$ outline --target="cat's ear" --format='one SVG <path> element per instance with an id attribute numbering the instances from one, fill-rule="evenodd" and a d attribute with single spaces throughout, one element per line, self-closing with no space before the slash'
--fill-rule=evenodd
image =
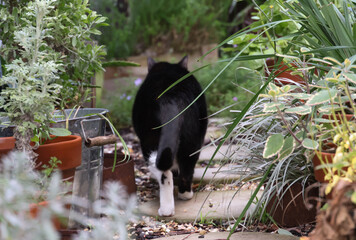
<path id="1" fill-rule="evenodd" d="M 178 64 L 182 67 L 186 69 L 188 69 L 188 56 L 184 56 Z"/>
<path id="2" fill-rule="evenodd" d="M 147 61 L 148 67 L 148 71 L 150 71 L 153 66 L 156 62 L 154 61 L 155 60 L 150 57 L 148 57 Z"/>

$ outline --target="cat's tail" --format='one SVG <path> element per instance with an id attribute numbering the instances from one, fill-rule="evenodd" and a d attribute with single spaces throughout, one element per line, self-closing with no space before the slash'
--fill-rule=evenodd
<path id="1" fill-rule="evenodd" d="M 159 144 L 157 152 L 156 162 L 156 166 L 159 170 L 164 171 L 170 170 L 172 168 L 176 154 L 178 149 L 180 133 L 181 121 L 181 117 L 179 117 L 168 124 L 163 126 L 161 129 Z M 162 123 L 165 123 L 173 118 L 179 114 L 177 106 L 170 104 L 165 105 L 161 107 L 161 115 Z"/>

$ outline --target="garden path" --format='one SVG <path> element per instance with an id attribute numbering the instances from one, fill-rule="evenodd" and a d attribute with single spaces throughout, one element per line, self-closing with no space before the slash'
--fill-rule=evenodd
<path id="1" fill-rule="evenodd" d="M 235 233 L 231 236 L 230 240 L 297 240 L 300 238 L 293 236 L 282 235 L 276 234 L 263 233 L 247 232 L 238 232 L 240 233 Z M 202 239 L 202 235 L 198 233 L 194 233 L 196 234 L 188 234 L 173 236 L 165 238 L 167 240 L 195 240 Z M 207 240 L 219 240 L 226 239 L 229 234 L 228 232 L 213 232 L 211 233 L 207 233 L 204 235 L 204 239 Z"/>

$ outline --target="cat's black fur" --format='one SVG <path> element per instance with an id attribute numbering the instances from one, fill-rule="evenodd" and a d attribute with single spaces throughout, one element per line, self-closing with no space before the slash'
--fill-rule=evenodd
<path id="1" fill-rule="evenodd" d="M 178 177 L 178 188 L 180 193 L 190 192 L 194 168 L 199 156 L 199 153 L 189 156 L 193 153 L 199 150 L 202 146 L 207 127 L 207 111 L 205 98 L 203 94 L 194 104 L 175 120 L 161 128 L 153 129 L 167 122 L 177 115 L 191 103 L 200 94 L 202 90 L 198 82 L 193 75 L 181 82 L 164 94 L 161 98 L 156 99 L 160 94 L 179 79 L 188 73 L 187 66 L 187 57 L 185 57 L 177 64 L 172 64 L 165 62 L 160 62 L 156 63 L 151 59 L 148 60 L 149 72 L 145 80 L 139 90 L 136 97 L 133 109 L 133 125 L 136 133 L 139 137 L 144 157 L 147 161 L 151 153 L 157 151 L 156 166 L 159 170 L 164 171 L 171 170 L 175 159 L 177 160 L 179 176 Z"/>

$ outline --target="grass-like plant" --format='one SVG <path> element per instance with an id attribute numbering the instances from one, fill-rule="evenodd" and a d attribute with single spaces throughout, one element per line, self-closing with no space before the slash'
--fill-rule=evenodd
<path id="1" fill-rule="evenodd" d="M 346 0 L 342 2 L 342 11 L 339 11 L 335 4 L 326 4 L 326 1 L 319 1 L 316 5 L 315 1 L 307 0 L 295 3 L 293 7 L 287 8 L 288 1 L 274 1 L 274 3 L 280 5 L 283 13 L 287 14 L 287 10 L 292 11 L 296 14 L 302 15 L 303 8 L 307 8 L 312 6 L 320 9 L 326 7 L 322 10 L 323 14 L 313 12 L 320 18 L 312 22 L 310 19 L 312 14 L 304 14 L 305 19 L 300 19 L 290 16 L 284 20 L 272 21 L 268 21 L 263 25 L 252 28 L 248 28 L 231 36 L 217 46 L 219 47 L 238 37 L 260 30 L 265 29 L 255 38 L 250 40 L 243 49 L 234 56 L 231 60 L 211 82 L 208 88 L 224 70 L 226 71 L 231 62 L 241 58 L 241 53 L 262 36 L 264 32 L 268 31 L 276 26 L 285 22 L 295 22 L 298 27 L 296 32 L 292 35 L 282 37 L 290 39 L 289 46 L 286 47 L 286 52 L 293 46 L 309 48 L 309 53 L 312 53 L 319 57 L 327 56 L 330 51 L 333 52 L 342 51 L 345 49 L 351 50 L 341 59 L 349 58 L 354 55 L 352 52 L 355 47 L 354 43 L 350 44 L 340 41 L 329 42 L 328 45 L 319 39 L 318 34 L 322 34 L 324 39 L 329 39 L 328 32 L 318 31 L 307 31 L 303 24 L 308 24 L 316 28 L 330 27 L 336 34 L 335 28 L 343 29 L 346 25 L 347 30 L 350 30 L 349 26 L 354 26 L 355 14 L 353 9 L 348 7 L 353 4 Z M 295 153 L 290 153 L 288 157 L 277 160 L 273 159 L 267 162 L 260 160 L 260 166 L 255 168 L 262 169 L 263 175 L 259 178 L 260 183 L 240 216 L 236 221 L 231 232 L 238 226 L 255 198 L 258 191 L 264 183 L 269 187 L 265 188 L 264 195 L 260 201 L 268 201 L 273 192 L 278 192 L 282 194 L 289 189 L 283 187 L 296 181 L 302 181 L 303 184 L 307 182 L 311 175 L 311 165 L 302 155 L 304 149 L 296 149 Z M 246 106 L 236 117 L 232 122 L 225 135 L 221 140 L 212 158 L 212 160 L 224 142 L 232 137 L 235 129 L 240 127 L 246 119 L 246 115 L 258 97 L 267 87 L 270 81 L 276 77 L 275 68 L 266 80 L 265 84 L 261 86 L 260 90 L 254 95 Z M 333 15 L 332 12 L 336 13 L 338 19 L 332 27 L 329 26 L 334 22 L 325 19 Z M 271 57 L 264 53 L 264 56 L 246 56 L 245 60 L 250 60 L 256 58 L 264 58 Z M 350 37 L 351 41 L 355 41 L 354 30 L 344 37 Z M 303 60 L 303 53 L 296 53 L 294 57 Z M 275 126 L 277 118 L 271 122 L 271 127 Z M 307 94 L 315 94 L 309 89 Z M 279 63 L 284 56 L 280 54 Z M 278 146 L 277 153 L 282 148 Z M 267 138 L 262 143 L 266 144 Z M 273 56 L 277 57 L 276 52 Z M 263 114 L 262 108 L 260 114 Z M 341 25 L 346 22 L 345 26 Z M 273 39 L 277 39 L 275 35 Z M 305 66 L 300 68 L 307 68 Z M 282 147 L 284 145 L 282 140 Z"/>
<path id="2" fill-rule="evenodd" d="M 300 44 L 309 48 L 320 58 L 326 57 L 326 56 L 335 58 L 340 62 L 356 54 L 356 34 L 355 27 L 356 13 L 353 1 L 346 0 L 338 1 L 335 3 L 325 0 L 311 1 L 313 0 L 299 0 L 301 1 L 291 3 L 284 1 L 279 1 L 284 8 L 288 16 L 301 26 L 296 34 L 297 35 L 295 44 Z"/>

